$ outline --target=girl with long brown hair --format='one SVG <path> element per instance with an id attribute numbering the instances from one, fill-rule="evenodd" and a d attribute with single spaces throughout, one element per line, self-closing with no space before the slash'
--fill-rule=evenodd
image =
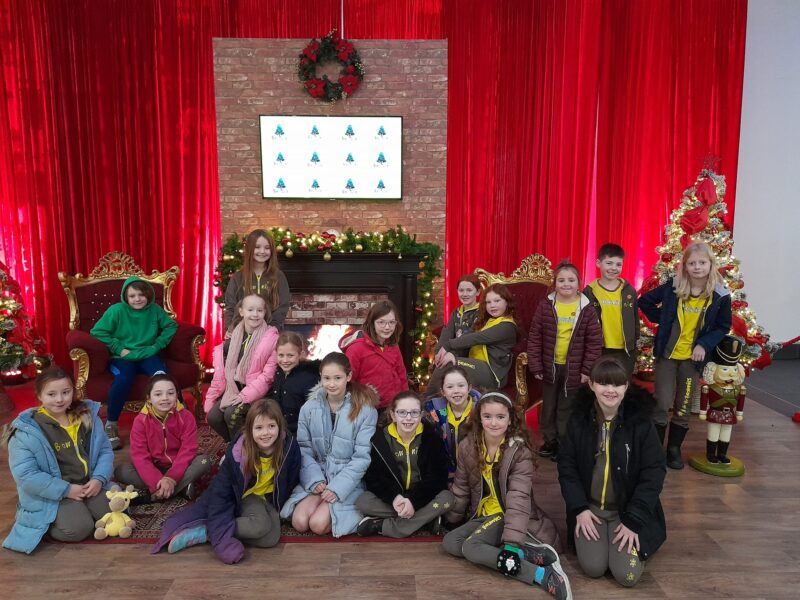
<path id="1" fill-rule="evenodd" d="M 280 511 L 299 479 L 301 458 L 298 444 L 288 431 L 279 405 L 273 399 L 264 399 L 253 403 L 247 414 L 242 435 L 229 446 L 219 471 L 209 488 L 195 503 L 167 520 L 159 540 L 153 548 L 153 554 L 168 545 L 168 552 L 173 553 L 194 545 L 210 541 L 216 555 L 223 562 L 229 564 L 240 562 L 244 554 L 244 544 L 265 548 L 276 546 L 280 537 Z"/>
<path id="2" fill-rule="evenodd" d="M 224 328 L 226 332 L 230 330 L 236 315 L 235 308 L 244 297 L 251 294 L 261 295 L 266 301 L 271 314 L 269 324 L 281 329 L 289 309 L 291 294 L 287 280 L 279 266 L 275 242 L 270 233 L 262 229 L 256 229 L 248 234 L 245 240 L 243 262 L 242 268 L 231 277 L 225 292 Z"/>
<path id="3" fill-rule="evenodd" d="M 455 364 L 464 368 L 469 374 L 470 382 L 479 389 L 492 389 L 505 387 L 508 379 L 508 373 L 512 366 L 512 350 L 517 341 L 518 331 L 515 319 L 514 299 L 507 287 L 502 284 L 492 284 L 486 288 L 481 297 L 479 312 L 472 332 L 463 334 L 443 342 L 440 347 L 446 352 L 436 354 L 435 368 L 427 388 L 435 393 L 440 389 L 443 371 L 448 365 Z"/>
<path id="4" fill-rule="evenodd" d="M 386 409 L 397 394 L 409 389 L 406 367 L 398 344 L 403 330 L 396 307 L 389 299 L 375 303 L 370 309 L 361 329 L 341 340 L 339 346 L 347 356 L 352 367 L 354 381 L 371 386 L 377 391 L 379 398 L 379 409 Z"/>
<path id="5" fill-rule="evenodd" d="M 281 511 L 281 518 L 291 518 L 293 527 L 300 532 L 310 531 L 321 536 L 330 532 L 336 537 L 354 533 L 362 517 L 354 503 L 364 489 L 363 478 L 370 463 L 370 445 L 377 423 L 377 396 L 372 389 L 352 380 L 352 370 L 347 355 L 333 351 L 323 359 L 320 366 L 321 384 L 312 390 L 307 401 L 300 410 L 298 425 L 298 439 L 303 457 L 303 467 L 300 474 L 300 482 Z"/>
<path id="6" fill-rule="evenodd" d="M 455 498 L 453 509 L 445 516 L 451 524 L 463 523 L 444 536 L 443 547 L 449 554 L 498 571 L 530 585 L 537 585 L 560 600 L 572 598 L 569 582 L 562 568 L 555 548 L 558 544 L 558 533 L 552 521 L 537 505 L 533 496 L 534 458 L 528 433 L 510 398 L 499 391 L 490 391 L 477 400 L 470 423 L 470 432 L 459 446 L 457 471 L 451 490 Z"/>

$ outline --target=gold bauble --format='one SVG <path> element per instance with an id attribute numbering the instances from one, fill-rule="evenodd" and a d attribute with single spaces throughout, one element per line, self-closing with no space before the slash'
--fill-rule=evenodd
<path id="1" fill-rule="evenodd" d="M 360 242 L 355 245 L 355 249 L 358 253 L 359 252 L 363 251 L 363 246 Z"/>
<path id="2" fill-rule="evenodd" d="M 332 256 L 330 252 L 326 251 L 323 256 L 323 259 L 326 261 L 330 261 L 332 258 Z"/>
<path id="3" fill-rule="evenodd" d="M 279 244 L 276 246 L 276 250 L 278 253 L 282 253 L 284 250 L 284 249 L 283 245 Z"/>
<path id="4" fill-rule="evenodd" d="M 285 255 L 288 258 L 292 258 L 294 255 L 294 253 L 292 249 L 290 248 L 286 250 Z"/>

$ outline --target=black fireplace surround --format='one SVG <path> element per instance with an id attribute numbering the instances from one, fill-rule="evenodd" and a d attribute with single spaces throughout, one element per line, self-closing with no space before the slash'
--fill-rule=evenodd
<path id="1" fill-rule="evenodd" d="M 413 348 L 413 341 L 408 333 L 416 324 L 415 306 L 417 294 L 417 278 L 420 272 L 419 264 L 423 257 L 415 255 L 398 257 L 398 255 L 381 253 L 332 253 L 331 260 L 326 261 L 321 253 L 315 252 L 303 253 L 296 251 L 291 259 L 281 254 L 279 260 L 280 266 L 286 276 L 291 292 L 320 294 L 331 293 L 385 293 L 398 309 L 397 319 L 403 324 L 403 333 L 399 343 L 406 367 L 410 370 Z"/>

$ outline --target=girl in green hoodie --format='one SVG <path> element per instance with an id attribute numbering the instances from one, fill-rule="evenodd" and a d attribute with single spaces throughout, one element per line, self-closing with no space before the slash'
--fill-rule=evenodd
<path id="1" fill-rule="evenodd" d="M 136 277 L 129 277 L 122 286 L 121 301 L 109 307 L 89 333 L 106 345 L 111 355 L 109 369 L 115 377 L 107 399 L 107 420 L 105 429 L 114 450 L 121 448 L 117 422 L 125 402 L 129 396 L 136 374 L 141 373 L 151 376 L 159 372 L 166 373 L 166 366 L 158 353 L 167 346 L 177 330 L 177 324 L 162 307 L 154 302 L 154 290 L 149 283 Z"/>

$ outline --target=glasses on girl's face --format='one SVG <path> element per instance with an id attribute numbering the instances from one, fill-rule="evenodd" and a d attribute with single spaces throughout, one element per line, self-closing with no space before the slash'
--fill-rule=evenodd
<path id="1" fill-rule="evenodd" d="M 405 418 L 410 417 L 415 419 L 421 417 L 421 410 L 407 410 L 401 409 L 393 412 L 401 419 Z"/>
<path id="2" fill-rule="evenodd" d="M 378 321 L 375 321 L 376 326 L 383 328 L 388 327 L 392 327 L 396 326 L 397 322 L 396 320 L 388 321 L 380 320 L 376 320 Z"/>

